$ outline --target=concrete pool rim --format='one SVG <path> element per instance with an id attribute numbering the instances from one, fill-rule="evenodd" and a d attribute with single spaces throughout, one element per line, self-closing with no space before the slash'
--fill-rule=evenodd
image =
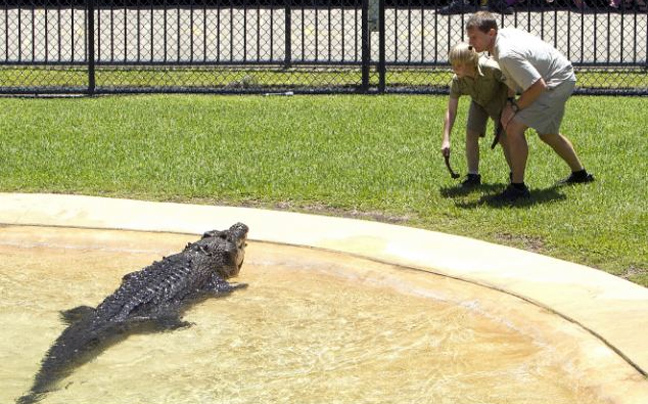
<path id="1" fill-rule="evenodd" d="M 198 205 L 53 194 L 16 194 L 0 193 L 0 225 L 28 225 L 201 234 L 207 229 L 228 226 L 238 220 L 251 226 L 251 240 L 328 250 L 442 275 L 488 287 L 517 297 L 546 309 L 582 327 L 606 344 L 645 377 L 648 370 L 648 340 L 641 338 L 640 330 L 648 328 L 648 289 L 599 270 L 525 251 L 459 236 L 389 224 L 352 219 L 247 208 Z"/>

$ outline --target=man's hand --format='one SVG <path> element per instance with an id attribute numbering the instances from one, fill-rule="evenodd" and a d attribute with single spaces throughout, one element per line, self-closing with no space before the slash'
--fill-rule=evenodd
<path id="1" fill-rule="evenodd" d="M 533 103 L 541 94 L 547 90 L 547 86 L 544 79 L 540 78 L 525 90 L 515 102 L 518 111 L 527 107 Z M 512 107 L 511 103 L 508 100 L 502 112 L 501 118 L 501 122 L 505 130 L 517 112 Z M 508 94 L 512 97 L 514 95 Z"/>
<path id="2" fill-rule="evenodd" d="M 502 111 L 501 118 L 501 123 L 504 129 L 505 130 L 506 130 L 508 125 L 515 115 L 515 113 L 511 107 L 511 106 L 507 101 L 507 103 Z"/>

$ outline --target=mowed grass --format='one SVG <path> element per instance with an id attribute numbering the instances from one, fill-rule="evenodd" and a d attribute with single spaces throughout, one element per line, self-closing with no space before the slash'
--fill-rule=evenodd
<path id="1" fill-rule="evenodd" d="M 351 91 L 355 88 L 360 88 L 362 77 L 361 69 L 357 67 L 335 68 L 271 68 L 265 67 L 242 69 L 207 67 L 174 67 L 162 68 L 158 66 L 150 67 L 112 67 L 98 66 L 96 70 L 96 91 L 101 92 L 119 91 L 126 89 L 192 88 L 207 90 L 211 89 L 223 91 L 234 89 L 265 89 L 269 92 L 291 89 L 306 91 L 317 89 L 345 88 Z M 0 67 L 0 83 L 6 88 L 29 88 L 33 86 L 41 86 L 55 92 L 57 88 L 82 92 L 86 90 L 88 85 L 88 72 L 85 67 L 73 68 L 66 66 L 8 67 Z M 642 67 L 630 67 L 623 69 L 585 68 L 577 69 L 579 88 L 593 90 L 610 89 L 636 91 L 648 87 L 648 76 Z M 426 68 L 402 68 L 390 66 L 386 72 L 386 82 L 389 90 L 406 89 L 422 91 L 447 89 L 447 85 L 451 79 L 452 72 L 449 66 L 442 66 Z M 369 78 L 370 85 L 375 88 L 379 83 L 379 74 L 373 71 Z"/>
<path id="2" fill-rule="evenodd" d="M 648 192 L 645 185 L 648 168 L 648 118 L 645 98 L 597 97 L 571 97 L 562 130 L 573 142 L 587 168 L 598 178 L 595 183 L 570 187 L 554 187 L 555 182 L 569 173 L 567 166 L 532 132 L 528 135 L 530 152 L 526 179 L 533 196 L 530 202 L 512 207 L 488 203 L 487 198 L 504 189 L 509 174 L 499 147 L 490 151 L 491 133 L 481 142 L 483 186 L 470 193 L 461 193 L 446 171 L 440 152 L 442 120 L 448 98 L 439 96 L 305 96 L 288 97 L 159 95 L 56 99 L 0 98 L 0 191 L 84 194 L 149 200 L 264 207 L 385 221 L 472 237 L 521 248 L 595 267 L 648 287 Z M 456 170 L 465 174 L 464 127 L 467 99 L 463 99 L 453 135 L 452 162 Z"/>

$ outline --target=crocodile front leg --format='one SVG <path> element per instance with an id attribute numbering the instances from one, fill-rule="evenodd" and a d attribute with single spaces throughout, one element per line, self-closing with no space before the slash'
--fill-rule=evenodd
<path id="1" fill-rule="evenodd" d="M 206 285 L 205 290 L 210 293 L 216 296 L 223 296 L 232 293 L 233 290 L 245 288 L 249 285 L 248 284 L 242 283 L 230 283 L 225 280 L 219 276 L 214 274 L 208 284 Z"/>

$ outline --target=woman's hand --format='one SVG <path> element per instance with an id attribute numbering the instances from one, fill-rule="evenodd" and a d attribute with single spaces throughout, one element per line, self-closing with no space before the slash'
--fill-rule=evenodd
<path id="1" fill-rule="evenodd" d="M 449 140 L 445 140 L 445 138 L 443 142 L 442 141 L 442 146 L 441 151 L 443 156 L 445 157 L 449 157 L 450 153 L 450 144 Z"/>

